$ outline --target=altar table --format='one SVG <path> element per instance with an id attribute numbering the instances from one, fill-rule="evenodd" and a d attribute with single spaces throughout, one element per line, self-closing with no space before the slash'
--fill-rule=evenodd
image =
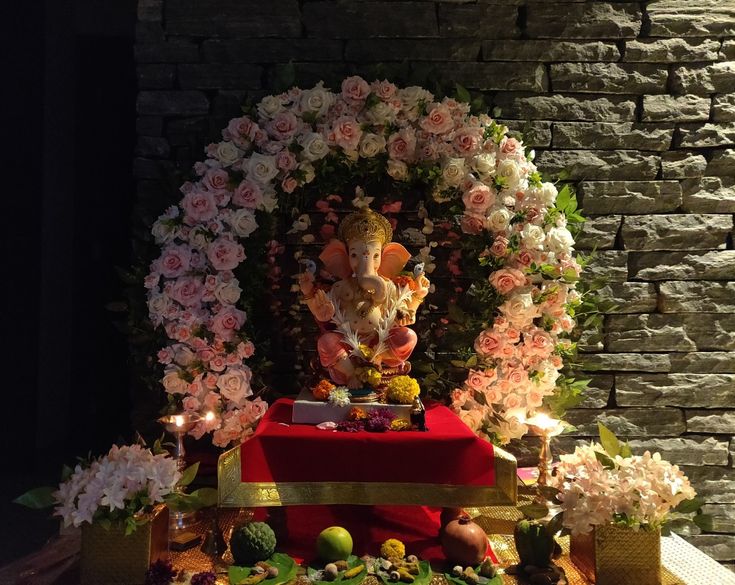
<path id="1" fill-rule="evenodd" d="M 428 432 L 408 431 L 378 433 L 363 431 L 355 433 L 321 430 L 311 425 L 292 424 L 291 419 L 293 399 L 280 399 L 271 406 L 252 437 L 244 444 L 221 455 L 218 467 L 219 506 L 232 507 L 251 507 L 322 504 L 395 505 L 417 505 L 450 507 L 504 505 L 514 505 L 517 495 L 516 462 L 514 457 L 477 436 L 449 409 L 439 404 L 429 404 L 426 413 Z"/>

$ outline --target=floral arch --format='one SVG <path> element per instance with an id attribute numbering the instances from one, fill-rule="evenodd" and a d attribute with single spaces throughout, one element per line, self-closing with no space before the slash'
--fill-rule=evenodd
<path id="1" fill-rule="evenodd" d="M 421 223 L 402 232 L 419 250 L 413 261 L 424 263 L 428 274 L 440 263 L 448 270 L 450 287 L 445 316 L 429 324 L 426 354 L 432 362 L 418 376 L 446 397 L 463 420 L 477 432 L 503 442 L 526 433 L 525 416 L 574 386 L 560 372 L 575 346 L 569 338 L 581 300 L 575 286 L 581 267 L 574 257 L 571 224 L 582 221 L 570 192 L 543 181 L 522 143 L 487 115 L 472 113 L 466 91 L 460 89 L 458 98 L 439 99 L 419 86 L 400 88 L 387 81 L 368 82 L 356 76 L 345 79 L 338 94 L 319 84 L 307 91 L 297 88 L 263 98 L 252 111 L 230 121 L 219 142 L 206 147 L 207 159 L 194 165 L 195 178 L 181 185 L 182 200 L 159 217 L 151 229 L 162 254 L 152 262 L 146 282 L 150 320 L 164 329 L 170 342 L 157 353 L 164 370 L 162 382 L 170 401 L 191 412 L 215 412 L 215 418 L 201 421 L 191 432 L 196 438 L 212 431 L 214 444 L 224 447 L 249 435 L 268 405 L 253 393 L 251 364 L 256 347 L 246 332 L 251 308 L 238 276 L 257 267 L 247 261 L 246 244 L 257 241 L 265 260 L 261 278 L 279 283 L 283 243 L 267 238 L 265 227 L 277 206 L 294 210 L 290 236 L 305 244 L 333 237 L 339 205 L 349 200 L 343 188 L 358 185 L 352 206 L 369 205 L 377 192 L 387 189 L 395 195 L 379 209 L 390 217 L 419 191 L 415 216 Z M 465 379 L 454 382 L 437 365 L 444 359 Z M 317 227 L 305 209 L 317 209 L 324 221 Z M 441 340 L 448 340 L 453 357 L 441 355 Z M 300 249 L 295 260 L 309 262 Z M 442 310 L 428 303 L 425 312 Z M 463 341 L 450 342 L 457 334 Z"/>

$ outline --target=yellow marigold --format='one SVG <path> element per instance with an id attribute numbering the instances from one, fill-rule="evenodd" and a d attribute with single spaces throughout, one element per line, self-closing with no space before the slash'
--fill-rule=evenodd
<path id="1" fill-rule="evenodd" d="M 363 409 L 358 407 L 354 407 L 349 410 L 347 417 L 349 421 L 356 421 L 363 420 L 367 419 L 367 412 Z"/>
<path id="2" fill-rule="evenodd" d="M 373 349 L 369 346 L 365 344 L 359 344 L 359 349 L 363 356 L 366 360 L 370 360 L 373 356 Z"/>
<path id="3" fill-rule="evenodd" d="M 319 400 L 327 400 L 330 394 L 335 387 L 336 386 L 329 381 L 323 378 L 317 385 L 312 388 L 312 393 L 314 397 Z"/>
<path id="4" fill-rule="evenodd" d="M 398 418 L 391 421 L 391 430 L 398 431 L 402 431 L 410 429 L 411 425 L 410 421 L 404 419 Z"/>
<path id="5" fill-rule="evenodd" d="M 380 552 L 381 557 L 388 559 L 403 559 L 405 556 L 405 545 L 400 540 L 394 539 L 388 539 L 381 545 Z"/>
<path id="6" fill-rule="evenodd" d="M 400 404 L 411 404 L 414 398 L 420 394 L 420 388 L 418 383 L 415 379 L 408 376 L 403 375 L 392 378 L 388 384 L 386 390 L 387 397 L 390 402 Z"/>
<path id="7" fill-rule="evenodd" d="M 373 387 L 375 387 L 380 384 L 382 377 L 381 373 L 376 369 L 372 367 L 366 367 L 362 368 L 357 368 L 357 376 L 360 381 Z"/>

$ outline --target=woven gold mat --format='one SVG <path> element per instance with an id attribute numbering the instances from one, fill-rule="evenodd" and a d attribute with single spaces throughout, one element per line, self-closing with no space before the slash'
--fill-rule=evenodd
<path id="1" fill-rule="evenodd" d="M 467 509 L 472 517 L 488 534 L 491 545 L 499 560 L 500 567 L 505 568 L 519 562 L 512 536 L 513 528 L 522 515 L 515 507 L 486 507 Z M 222 562 L 214 566 L 210 557 L 202 552 L 198 546 L 183 552 L 172 552 L 171 557 L 176 569 L 197 572 L 211 570 L 217 573 L 217 585 L 230 585 L 226 574 L 227 566 L 232 560 L 228 552 Z M 564 554 L 555 562 L 565 571 L 570 585 L 590 585 L 589 581 L 583 576 L 569 558 L 569 537 L 559 539 Z M 234 521 L 237 516 L 237 510 L 221 510 L 220 515 L 220 522 L 227 540 Z M 679 579 L 666 569 L 662 567 L 662 585 L 686 585 Z M 515 576 L 503 574 L 503 585 L 515 585 L 521 583 Z M 201 523 L 193 526 L 191 530 L 202 534 L 206 533 L 207 524 Z M 446 579 L 440 575 L 435 575 L 431 585 L 447 585 Z M 367 576 L 364 585 L 379 585 L 378 581 L 375 577 Z M 519 498 L 519 506 L 531 500 L 527 494 L 522 494 Z M 299 575 L 295 585 L 305 585 L 306 579 Z"/>

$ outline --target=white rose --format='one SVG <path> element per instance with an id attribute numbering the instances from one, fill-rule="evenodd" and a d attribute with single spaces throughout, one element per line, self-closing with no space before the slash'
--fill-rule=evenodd
<path id="1" fill-rule="evenodd" d="M 504 231 L 508 228 L 511 217 L 512 217 L 510 212 L 504 205 L 503 207 L 491 208 L 487 218 L 486 227 L 493 232 L 499 232 Z"/>
<path id="2" fill-rule="evenodd" d="M 232 213 L 227 220 L 238 237 L 247 237 L 257 229 L 258 225 L 256 221 L 254 213 L 250 209 L 244 208 L 240 208 Z"/>
<path id="3" fill-rule="evenodd" d="M 545 235 L 543 229 L 539 226 L 532 224 L 526 224 L 521 233 L 522 244 L 529 249 L 541 249 L 542 246 L 545 239 Z"/>
<path id="4" fill-rule="evenodd" d="M 508 189 L 515 190 L 521 182 L 522 176 L 520 165 L 513 159 L 504 159 L 499 164 L 497 168 L 497 175 L 506 178 L 506 188 Z"/>
<path id="5" fill-rule="evenodd" d="M 234 305 L 239 300 L 242 290 L 239 286 L 237 281 L 233 279 L 228 282 L 220 282 L 215 288 L 214 295 L 222 304 L 229 305 Z"/>
<path id="6" fill-rule="evenodd" d="M 168 367 L 165 371 L 162 383 L 166 391 L 171 394 L 180 393 L 185 393 L 188 387 L 187 382 L 180 377 L 180 372 L 179 368 L 173 367 Z"/>
<path id="7" fill-rule="evenodd" d="M 232 142 L 226 141 L 218 143 L 215 153 L 216 157 L 223 165 L 228 166 L 236 162 L 240 156 L 240 151 Z"/>
<path id="8" fill-rule="evenodd" d="M 329 147 L 321 134 L 312 132 L 304 135 L 299 138 L 299 142 L 303 149 L 301 156 L 308 161 L 315 161 L 324 158 L 329 152 Z"/>
<path id="9" fill-rule="evenodd" d="M 557 255 L 564 254 L 568 254 L 574 244 L 574 240 L 570 232 L 564 227 L 551 227 L 546 235 L 546 244 L 549 249 Z"/>
<path id="10" fill-rule="evenodd" d="M 484 154 L 479 154 L 474 157 L 471 164 L 473 169 L 482 177 L 487 177 L 495 173 L 496 167 L 496 158 L 495 153 L 482 153 Z"/>
<path id="11" fill-rule="evenodd" d="M 538 315 L 538 308 L 534 305 L 532 296 L 530 292 L 518 292 L 505 301 L 499 308 L 500 312 L 507 318 L 510 323 L 519 326 L 523 326 L 527 324 Z"/>
<path id="12" fill-rule="evenodd" d="M 176 344 L 174 352 L 174 361 L 178 364 L 184 367 L 188 367 L 195 358 L 195 354 L 188 346 L 181 344 Z"/>
<path id="13" fill-rule="evenodd" d="M 169 296 L 165 294 L 153 294 L 148 300 L 147 304 L 150 314 L 162 316 L 166 314 L 171 305 L 171 300 Z"/>
<path id="14" fill-rule="evenodd" d="M 466 174 L 465 167 L 465 160 L 462 158 L 449 158 L 446 162 L 442 171 L 442 176 L 446 184 L 450 186 L 458 186 Z"/>
<path id="15" fill-rule="evenodd" d="M 365 119 L 372 124 L 377 125 L 385 125 L 394 121 L 396 114 L 395 110 L 392 106 L 385 102 L 378 102 L 369 109 L 364 112 Z"/>
<path id="16" fill-rule="evenodd" d="M 172 241 L 178 234 L 178 226 L 173 225 L 166 217 L 155 221 L 152 227 L 152 233 L 157 243 L 166 243 Z"/>
<path id="17" fill-rule="evenodd" d="M 207 233 L 204 228 L 200 226 L 196 226 L 190 231 L 189 236 L 189 242 L 194 248 L 202 250 L 207 248 L 210 241 Z"/>
<path id="18" fill-rule="evenodd" d="M 335 101 L 335 96 L 323 87 L 321 81 L 317 86 L 312 89 L 303 91 L 299 101 L 299 106 L 301 111 L 314 113 L 318 117 L 324 116 Z"/>
<path id="19" fill-rule="evenodd" d="M 257 107 L 258 114 L 262 117 L 271 119 L 277 114 L 284 110 L 284 107 L 279 97 L 271 95 L 263 98 Z"/>
<path id="20" fill-rule="evenodd" d="M 276 164 L 275 156 L 265 155 L 256 152 L 251 155 L 244 166 L 248 176 L 248 178 L 260 184 L 267 184 L 278 174 L 278 170 Z"/>
<path id="21" fill-rule="evenodd" d="M 303 183 L 308 183 L 312 182 L 315 178 L 315 170 L 314 166 L 310 163 L 299 163 L 298 170 L 304 173 Z"/>
<path id="22" fill-rule="evenodd" d="M 249 368 L 242 366 L 240 367 L 229 367 L 226 372 L 219 377 L 217 382 L 217 386 L 224 397 L 238 404 L 245 398 L 253 394 L 250 384 L 251 373 Z"/>
<path id="23" fill-rule="evenodd" d="M 359 146 L 359 155 L 365 158 L 370 158 L 375 156 L 385 150 L 386 141 L 384 137 L 371 133 L 364 133 L 361 138 Z"/>
<path id="24" fill-rule="evenodd" d="M 263 193 L 262 203 L 261 205 L 263 210 L 269 213 L 271 213 L 275 210 L 278 205 L 278 202 L 275 191 L 269 190 Z"/>
<path id="25" fill-rule="evenodd" d="M 547 182 L 542 184 L 541 188 L 536 190 L 536 195 L 543 204 L 548 207 L 552 205 L 555 201 L 558 194 L 557 188 L 551 183 Z"/>
<path id="26" fill-rule="evenodd" d="M 408 176 L 408 167 L 403 161 L 399 161 L 391 159 L 388 162 L 388 166 L 387 171 L 390 176 L 394 179 L 398 181 L 405 181 Z"/>

